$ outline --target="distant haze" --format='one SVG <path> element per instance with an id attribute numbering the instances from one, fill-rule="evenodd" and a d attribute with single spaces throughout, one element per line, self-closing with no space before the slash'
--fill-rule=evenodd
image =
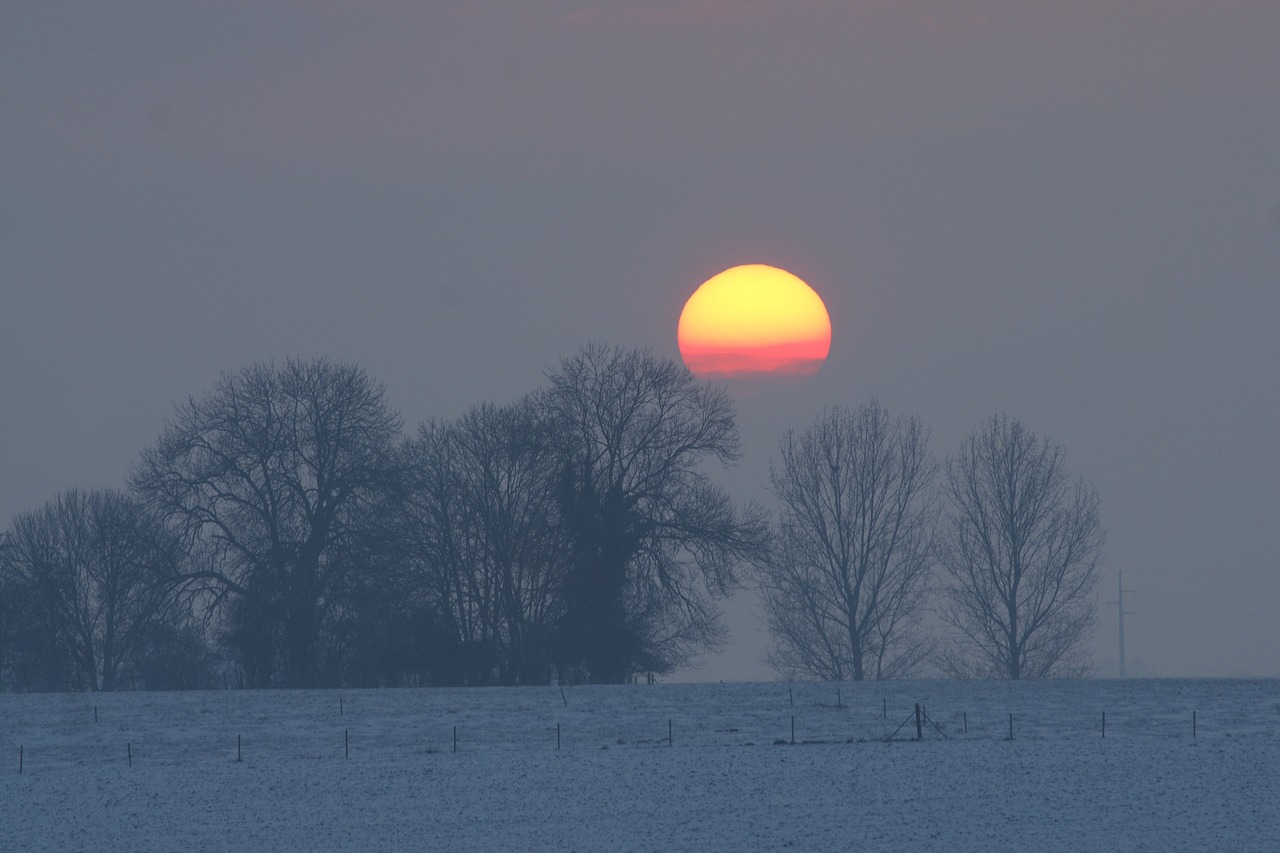
<path id="1" fill-rule="evenodd" d="M 733 384 L 745 457 L 717 479 L 739 498 L 767 501 L 768 460 L 785 428 L 804 428 L 823 407 L 879 400 L 894 414 L 919 414 L 932 425 L 934 452 L 945 458 L 983 418 L 1003 410 L 1067 448 L 1069 466 L 1097 486 L 1108 535 L 1094 653 L 1101 675 L 1116 671 L 1116 571 L 1124 570 L 1130 675 L 1280 675 L 1280 101 L 1280 3 L 972 2 L 921 5 L 835 2 L 408 3 L 400 2 L 58 3 L 6 0 L 0 21 L 0 525 L 69 487 L 118 486 L 177 404 L 252 361 L 323 354 L 359 364 L 384 383 L 409 425 L 538 388 L 548 367 L 589 341 L 646 347 L 675 360 L 679 310 L 698 284 L 735 263 L 773 263 L 807 280 L 827 303 L 833 328 L 830 358 L 817 376 Z M 767 679 L 756 601 L 747 593 L 728 603 L 733 644 L 682 679 Z"/>

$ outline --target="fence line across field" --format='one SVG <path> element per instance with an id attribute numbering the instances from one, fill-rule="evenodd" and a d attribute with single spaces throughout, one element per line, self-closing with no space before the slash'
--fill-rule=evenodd
<path id="1" fill-rule="evenodd" d="M 546 724 L 547 716 L 561 716 L 569 705 L 562 690 L 563 707 L 558 714 L 538 715 L 530 707 L 516 724 L 441 724 L 440 716 L 361 715 L 340 698 L 338 714 L 346 723 L 342 729 L 342 758 L 358 757 L 377 756 L 383 752 L 437 754 L 449 745 L 453 754 L 478 749 L 588 749 L 674 747 L 675 719 L 668 716 L 665 737 L 660 735 L 660 721 L 651 728 L 609 720 L 610 709 L 576 709 L 574 720 L 555 719 L 553 744 Z M 836 706 L 815 703 L 803 714 L 746 714 L 738 725 L 720 725 L 707 719 L 684 719 L 682 745 L 693 748 L 872 743 L 936 738 L 948 741 L 958 737 L 918 702 L 896 728 L 877 731 L 889 707 L 884 698 L 879 722 L 873 713 L 856 719 L 826 716 L 826 711 L 850 711 L 838 692 Z M 189 726 L 156 729 L 132 728 L 123 750 L 126 766 L 133 768 L 136 742 L 140 762 L 170 764 L 198 756 L 217 757 L 223 737 L 229 751 L 231 736 L 224 725 L 196 731 Z M 268 716 L 257 720 L 249 761 L 287 760 L 293 758 L 326 758 L 325 731 L 321 717 L 293 722 L 305 728 L 281 731 Z M 121 754 L 96 735 L 88 743 L 67 733 L 60 743 L 45 743 L 30 751 L 25 742 L 18 744 L 17 773 L 49 764 L 58 765 L 109 762 Z M 1136 736 L 1198 736 L 1198 710 L 1176 730 L 1143 717 Z M 1061 739 L 1090 734 L 1085 727 L 1056 725 L 1048 732 L 1024 721 L 1021 734 L 1024 739 Z M 1001 716 L 990 712 L 982 731 L 970 735 L 968 709 L 959 712 L 958 724 L 967 742 L 996 741 L 990 723 Z M 102 732 L 100 709 L 94 705 L 92 726 L 85 720 L 80 732 Z M 243 733 L 235 732 L 235 763 L 246 762 Z M 1014 712 L 1007 712 L 1007 741 L 1015 738 Z M 1100 737 L 1107 738 L 1108 708 L 1101 711 Z M 1116 722 L 1126 718 L 1111 711 L 1112 739 L 1117 736 Z M 794 693 L 789 688 L 786 711 L 793 711 Z M 898 737 L 913 722 L 914 738 Z"/>

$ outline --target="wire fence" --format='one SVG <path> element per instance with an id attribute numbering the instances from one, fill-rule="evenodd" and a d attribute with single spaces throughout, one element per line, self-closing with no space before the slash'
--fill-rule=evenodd
<path id="1" fill-rule="evenodd" d="M 1280 737 L 1280 681 L 1243 682 L 1178 682 L 1120 686 L 1105 682 L 1061 682 L 1012 687 L 1002 683 L 903 682 L 886 685 L 821 684 L 687 685 L 331 691 L 240 691 L 97 695 L 0 696 L 0 760 L 16 772 L 112 763 L 123 766 L 183 764 L 195 761 L 285 762 L 290 761 L 394 761 L 492 751 L 709 749 L 921 743 L 944 749 L 946 744 L 1155 738 L 1197 741 L 1208 737 Z"/>

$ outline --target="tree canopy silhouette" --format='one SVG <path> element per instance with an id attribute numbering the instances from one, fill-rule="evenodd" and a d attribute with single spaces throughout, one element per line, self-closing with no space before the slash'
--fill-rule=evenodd
<path id="1" fill-rule="evenodd" d="M 570 549 L 557 653 L 564 673 L 571 679 L 615 683 L 641 672 L 666 673 L 722 640 L 723 626 L 713 601 L 739 585 L 739 567 L 759 557 L 765 543 L 765 520 L 758 506 L 739 512 L 698 466 L 709 460 L 729 465 L 739 453 L 733 408 L 725 390 L 698 382 L 683 366 L 642 351 L 590 345 L 551 371 L 549 388 L 538 399 L 550 423 L 558 455 L 557 495 Z"/>
<path id="2" fill-rule="evenodd" d="M 323 359 L 289 360 L 280 366 L 260 363 L 224 376 L 209 395 L 181 406 L 154 446 L 145 451 L 132 479 L 135 490 L 184 535 L 198 552 L 198 563 L 187 579 L 205 584 L 217 603 L 230 603 L 231 635 L 254 683 L 312 687 L 320 683 L 320 646 L 327 623 L 344 599 L 350 556 L 395 474 L 395 448 L 401 422 L 386 402 L 384 388 L 356 366 Z"/>

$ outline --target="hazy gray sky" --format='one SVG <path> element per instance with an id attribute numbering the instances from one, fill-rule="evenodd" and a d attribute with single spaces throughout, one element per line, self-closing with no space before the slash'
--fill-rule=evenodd
<path id="1" fill-rule="evenodd" d="M 761 498 L 778 433 L 810 422 L 821 407 L 880 399 L 893 413 L 923 415 L 942 457 L 990 413 L 1006 411 L 1067 448 L 1070 466 L 1097 485 L 1109 534 L 1095 655 L 1104 672 L 1115 660 L 1115 571 L 1136 591 L 1126 628 L 1131 669 L 1162 675 L 1280 674 L 1280 2 L 568 2 L 57 2 L 5 0 L 0 18 L 0 525 L 70 486 L 118 486 L 177 403 L 251 361 L 323 354 L 359 363 L 385 384 L 409 425 L 486 400 L 506 401 L 541 384 L 545 368 L 590 340 L 646 347 L 676 358 L 675 325 L 684 300 L 702 280 L 733 264 L 764 261 L 796 272 L 826 299 L 833 321 L 830 362 L 813 379 L 734 386 L 746 456 L 719 479 L 738 497 Z M 743 595 L 730 605 L 735 645 L 684 678 L 767 678 L 754 601 Z"/>

